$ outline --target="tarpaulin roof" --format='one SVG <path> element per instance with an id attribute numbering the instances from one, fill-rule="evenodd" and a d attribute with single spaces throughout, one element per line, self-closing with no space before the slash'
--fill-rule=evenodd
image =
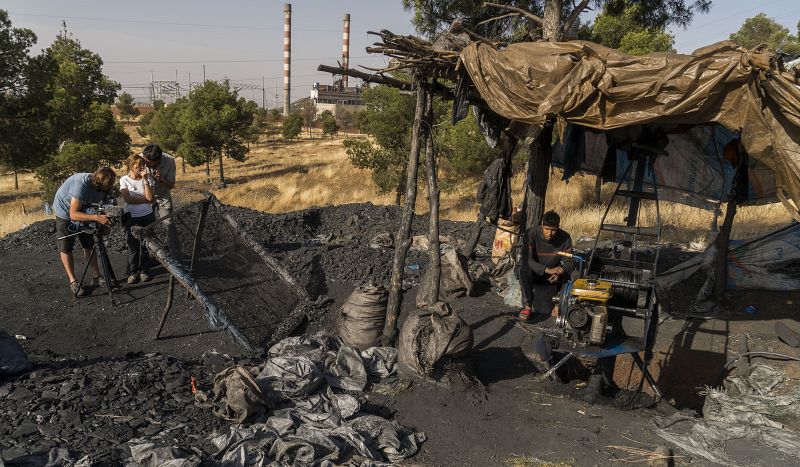
<path id="1" fill-rule="evenodd" d="M 768 51 L 759 49 L 749 51 L 727 41 L 699 49 L 690 55 L 660 53 L 637 57 L 586 41 L 542 42 L 513 44 L 501 50 L 479 42 L 472 43 L 462 51 L 460 59 L 480 96 L 495 113 L 516 122 L 539 124 L 552 117 L 563 122 L 603 130 L 648 124 L 660 126 L 689 125 L 716 123 L 739 134 L 745 150 L 750 156 L 774 172 L 777 190 L 784 192 L 800 206 L 800 89 L 787 74 L 778 71 Z"/>

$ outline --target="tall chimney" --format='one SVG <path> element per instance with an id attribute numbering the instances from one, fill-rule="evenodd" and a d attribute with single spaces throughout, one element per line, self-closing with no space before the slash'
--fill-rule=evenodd
<path id="1" fill-rule="evenodd" d="M 291 54 L 291 4 L 287 3 L 284 6 L 284 112 L 284 116 L 288 116 L 290 113 L 290 76 Z"/>
<path id="2" fill-rule="evenodd" d="M 343 20 L 343 32 L 342 55 L 342 66 L 346 72 L 349 68 L 349 53 L 350 43 L 349 39 L 350 33 L 350 14 L 345 14 Z M 348 75 L 344 74 L 342 77 L 342 84 L 345 89 L 348 85 Z"/>

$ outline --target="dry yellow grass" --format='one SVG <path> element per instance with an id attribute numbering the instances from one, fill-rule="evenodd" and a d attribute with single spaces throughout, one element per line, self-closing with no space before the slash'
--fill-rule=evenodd
<path id="1" fill-rule="evenodd" d="M 52 215 L 46 215 L 43 210 L 40 195 L 36 194 L 22 194 L 18 196 L 13 196 L 4 194 L 0 194 L 0 237 L 24 228 L 33 223 L 45 219 L 52 218 Z"/>
<path id="2" fill-rule="evenodd" d="M 215 193 L 224 203 L 274 213 L 294 211 L 311 207 L 352 203 L 392 204 L 395 196 L 379 194 L 369 171 L 355 168 L 350 164 L 340 139 L 323 139 L 317 131 L 311 140 L 304 131 L 305 137 L 291 143 L 278 139 L 252 147 L 248 157 L 243 163 L 225 159 L 225 176 L 229 183 L 225 188 L 217 188 L 217 166 L 212 164 L 210 178 L 206 175 L 204 167 L 187 167 L 184 174 L 179 159 L 177 196 L 187 199 L 199 199 L 206 190 Z M 594 177 L 575 177 L 568 183 L 560 182 L 560 173 L 554 172 L 551 177 L 546 208 L 556 210 L 561 214 L 563 227 L 575 237 L 595 235 L 604 207 L 593 204 Z M 682 243 L 705 240 L 712 218 L 711 212 L 670 203 L 661 203 L 662 222 L 665 226 L 665 241 Z M 764 206 L 739 208 L 734 225 L 733 238 L 750 238 L 787 224 L 792 220 L 780 203 Z M 476 218 L 477 206 L 473 200 L 478 180 L 464 180 L 441 196 L 441 215 L 444 219 L 470 221 Z M 22 216 L 19 202 L 13 198 L 13 176 L 1 176 L 0 181 L 0 213 L 9 212 L 0 221 L 0 235 L 4 235 L 44 216 L 40 212 Z M 418 214 L 427 214 L 427 193 L 421 183 L 416 208 Z M 24 173 L 21 177 L 22 191 L 30 192 L 39 189 L 32 175 Z M 516 174 L 512 184 L 515 203 L 521 202 L 523 174 Z M 623 206 L 614 206 L 611 212 L 610 222 L 621 223 L 626 212 Z M 645 222 L 652 222 L 655 212 L 651 206 L 644 205 L 641 214 Z M 41 204 L 36 196 L 25 197 L 26 212 Z M 603 186 L 603 198 L 607 199 L 613 189 L 610 183 Z M 139 138 L 135 138 L 138 145 L 145 143 Z"/>

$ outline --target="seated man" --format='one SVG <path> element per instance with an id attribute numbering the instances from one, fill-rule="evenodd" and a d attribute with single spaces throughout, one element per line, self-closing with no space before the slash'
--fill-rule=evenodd
<path id="1" fill-rule="evenodd" d="M 91 257 L 90 265 L 93 275 L 93 285 L 104 285 L 99 270 L 96 256 L 91 256 L 94 241 L 92 235 L 88 233 L 81 233 L 77 235 L 72 235 L 79 231 L 80 227 L 79 223 L 96 222 L 105 226 L 111 222 L 106 215 L 99 214 L 88 214 L 84 212 L 85 208 L 94 203 L 100 203 L 113 188 L 116 180 L 116 175 L 110 167 L 101 167 L 93 173 L 77 173 L 69 177 L 61 186 L 56 193 L 53 204 L 56 217 L 56 226 L 57 244 L 61 260 L 67 275 L 72 293 L 80 296 L 85 294 L 74 274 L 74 260 L 72 252 L 76 237 L 82 246 L 87 259 Z"/>
<path id="2" fill-rule="evenodd" d="M 572 244 L 570 235 L 560 229 L 560 216 L 553 211 L 548 211 L 543 215 L 541 225 L 527 230 L 523 237 L 520 273 L 520 284 L 525 306 L 519 313 L 520 319 L 527 320 L 533 311 L 549 315 L 552 311 L 554 304 L 552 300 L 571 273 L 572 266 L 570 261 L 566 261 L 558 252 L 572 253 Z"/>

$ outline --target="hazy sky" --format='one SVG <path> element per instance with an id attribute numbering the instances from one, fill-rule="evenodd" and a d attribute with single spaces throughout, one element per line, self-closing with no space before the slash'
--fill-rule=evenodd
<path id="1" fill-rule="evenodd" d="M 62 18 L 67 24 L 68 30 L 87 48 L 100 54 L 105 63 L 105 72 L 139 100 L 146 100 L 145 87 L 152 77 L 157 80 L 175 80 L 188 87 L 189 75 L 194 83 L 202 80 L 204 63 L 208 79 L 228 78 L 235 82 L 261 85 L 262 75 L 265 79 L 268 106 L 274 106 L 276 84 L 278 89 L 277 105 L 282 106 L 283 1 L 265 0 L 192 1 L 38 0 L 4 0 L 0 7 L 9 11 L 13 26 L 31 28 L 39 38 L 36 50 L 48 46 L 61 28 Z M 379 67 L 386 62 L 381 56 L 369 56 L 364 49 L 376 39 L 366 34 L 368 30 L 388 29 L 398 34 L 412 34 L 411 15 L 402 9 L 400 0 L 296 0 L 291 2 L 293 13 L 292 54 L 292 100 L 307 97 L 313 82 L 331 84 L 331 75 L 315 71 L 320 63 L 335 65 L 341 56 L 342 18 L 346 12 L 351 14 L 351 66 L 361 65 Z M 789 28 L 796 35 L 800 11 L 799 0 L 714 0 L 711 13 L 698 16 L 688 29 L 674 29 L 678 52 L 689 52 L 701 46 L 725 39 L 747 18 L 763 12 Z M 242 90 L 242 95 L 261 102 L 260 90 Z"/>

